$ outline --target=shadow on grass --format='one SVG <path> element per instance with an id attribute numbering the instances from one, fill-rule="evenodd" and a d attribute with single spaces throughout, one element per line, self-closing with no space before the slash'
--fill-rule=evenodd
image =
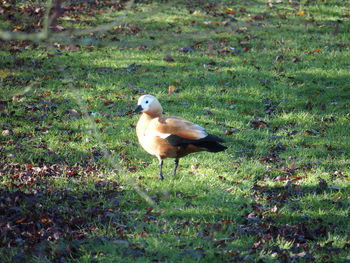
<path id="1" fill-rule="evenodd" d="M 259 202 L 265 203 L 265 207 L 261 211 L 255 208 L 256 214 L 263 214 L 271 209 L 269 215 L 278 220 L 279 224 L 290 224 L 302 222 L 306 223 L 308 222 L 314 225 L 323 225 L 326 229 L 323 237 L 326 238 L 327 234 L 344 235 L 350 230 L 349 225 L 350 221 L 348 208 L 350 204 L 348 200 L 344 199 L 343 196 L 350 191 L 350 187 L 337 187 L 330 185 L 324 180 L 320 179 L 319 184 L 314 186 L 308 186 L 301 184 L 286 183 L 286 186 L 280 187 L 256 186 L 253 187 L 256 200 L 265 200 Z M 275 205 L 278 209 L 275 211 L 271 208 Z"/>
<path id="2" fill-rule="evenodd" d="M 35 253 L 52 254 L 50 246 L 63 241 L 70 243 L 76 240 L 87 240 L 94 230 L 102 226 L 108 226 L 115 236 L 121 238 L 126 230 L 124 224 L 129 218 L 122 210 L 120 198 L 123 194 L 121 188 L 117 183 L 106 180 L 99 181 L 86 190 L 80 189 L 64 188 L 60 189 L 47 186 L 39 180 L 28 188 L 25 186 L 17 187 L 12 190 L 4 189 L 0 190 L 1 214 L 0 219 L 0 223 L 2 231 L 0 238 L 0 247 L 13 248 L 13 251 L 22 251 L 35 256 Z M 36 250 L 45 244 L 43 251 Z M 7 251 L 11 254 L 11 250 Z"/>
<path id="3" fill-rule="evenodd" d="M 48 188 L 44 190 L 24 192 L 20 190 L 14 191 L 0 190 L 0 222 L 2 230 L 0 237 L 0 246 L 9 248 L 3 256 L 9 259 L 24 258 L 33 256 L 58 260 L 63 257 L 79 259 L 87 248 L 92 253 L 113 249 L 112 255 L 118 255 L 122 258 L 172 258 L 179 255 L 188 256 L 194 253 L 201 259 L 212 258 L 212 252 L 223 259 L 227 260 L 227 251 L 241 251 L 236 255 L 238 259 L 246 253 L 241 249 L 247 249 L 247 241 L 251 256 L 258 252 L 271 242 L 275 242 L 280 238 L 293 242 L 293 247 L 283 252 L 294 253 L 306 250 L 312 251 L 329 237 L 335 235 L 346 238 L 349 228 L 349 218 L 345 214 L 350 204 L 346 199 L 333 200 L 324 196 L 339 193 L 329 188 L 302 186 L 297 188 L 279 187 L 252 188 L 254 192 L 268 197 L 267 201 L 271 206 L 286 207 L 294 213 L 303 214 L 299 216 L 269 212 L 269 206 L 246 200 L 237 200 L 235 196 L 225 193 L 229 202 L 216 202 L 215 211 L 211 212 L 207 209 L 219 194 L 215 188 L 210 189 L 207 195 L 199 197 L 175 197 L 184 200 L 183 208 L 175 207 L 176 213 L 169 212 L 164 208 L 165 214 L 149 209 L 135 213 L 129 202 L 121 199 L 125 193 L 116 182 L 101 180 L 86 190 L 77 190 L 70 188 L 56 189 Z M 152 232 L 155 227 L 159 230 L 164 242 L 161 247 L 151 248 Z M 318 208 L 325 211 L 320 214 L 306 214 Z M 161 201 L 160 207 L 164 205 L 170 201 Z M 270 247 L 280 253 L 279 247 Z M 319 248 L 320 254 L 328 251 Z M 348 187 L 339 191 L 349 192 Z M 167 248 L 168 254 L 164 254 L 164 248 Z M 312 196 L 311 200 L 303 199 Z"/>

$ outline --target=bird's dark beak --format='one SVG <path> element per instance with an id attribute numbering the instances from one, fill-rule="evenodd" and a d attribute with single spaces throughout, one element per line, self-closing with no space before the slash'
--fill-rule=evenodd
<path id="1" fill-rule="evenodd" d="M 143 109 L 141 105 L 137 105 L 139 106 L 134 110 L 134 113 L 138 113 L 142 111 Z"/>

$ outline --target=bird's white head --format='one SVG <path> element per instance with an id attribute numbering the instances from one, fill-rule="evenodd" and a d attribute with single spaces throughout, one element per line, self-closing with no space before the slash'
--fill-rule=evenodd
<path id="1" fill-rule="evenodd" d="M 135 112 L 141 112 L 154 116 L 159 116 L 162 114 L 163 110 L 157 98 L 151 95 L 147 94 L 142 96 L 138 99 L 138 104 L 137 102 L 138 107 L 136 108 Z"/>

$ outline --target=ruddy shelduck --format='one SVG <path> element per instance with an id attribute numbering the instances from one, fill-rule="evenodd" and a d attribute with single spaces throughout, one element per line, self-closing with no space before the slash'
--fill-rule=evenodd
<path id="1" fill-rule="evenodd" d="M 136 129 L 137 136 L 140 144 L 148 153 L 157 157 L 160 164 L 160 179 L 164 179 L 162 168 L 164 158 L 175 158 L 175 165 L 173 175 L 176 175 L 176 171 L 179 163 L 179 158 L 183 157 L 191 153 L 203 151 L 214 152 L 214 153 L 222 151 L 228 148 L 218 143 L 220 142 L 224 142 L 224 140 L 214 135 L 206 133 L 204 128 L 187 120 L 177 117 L 162 117 L 163 109 L 157 98 L 151 95 L 143 95 L 138 100 L 138 105 L 135 112 L 143 112 L 137 124 Z"/>

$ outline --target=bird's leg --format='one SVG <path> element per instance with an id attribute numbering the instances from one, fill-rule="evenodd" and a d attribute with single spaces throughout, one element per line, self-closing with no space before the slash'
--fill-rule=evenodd
<path id="1" fill-rule="evenodd" d="M 175 163 L 174 161 L 175 165 L 174 167 L 173 176 L 175 176 L 176 175 L 177 167 L 178 169 L 179 159 L 175 159 Z"/>
<path id="2" fill-rule="evenodd" d="M 160 164 L 160 168 L 159 179 L 162 180 L 164 179 L 163 172 L 162 173 L 163 164 L 163 160 L 161 159 L 159 160 Z"/>

